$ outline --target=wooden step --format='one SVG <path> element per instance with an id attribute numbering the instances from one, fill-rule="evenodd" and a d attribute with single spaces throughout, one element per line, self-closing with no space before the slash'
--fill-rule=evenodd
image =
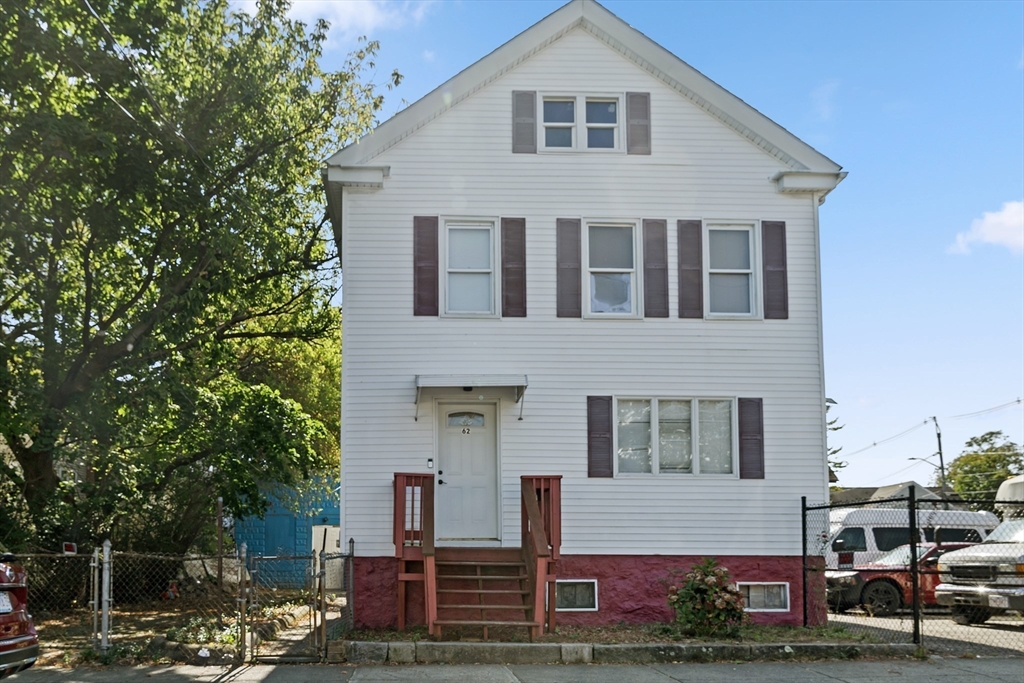
<path id="1" fill-rule="evenodd" d="M 528 590 L 499 590 L 477 589 L 444 589 L 438 588 L 436 592 L 439 593 L 467 594 L 486 595 L 527 595 L 531 592 Z"/>
<path id="2" fill-rule="evenodd" d="M 459 625 L 470 626 L 516 626 L 539 627 L 539 623 L 531 621 L 506 621 L 484 620 L 445 620 L 437 619 L 434 623 L 441 626 Z"/>
<path id="3" fill-rule="evenodd" d="M 523 562 L 521 548 L 463 548 L 437 547 L 435 557 L 437 562 L 461 561 L 484 562 Z"/>
<path id="4" fill-rule="evenodd" d="M 517 581 L 521 579 L 529 579 L 528 575 L 521 573 L 485 573 L 481 574 L 473 573 L 437 573 L 437 581 L 444 579 L 454 579 L 458 581 Z"/>
<path id="5" fill-rule="evenodd" d="M 505 605 L 483 604 L 454 604 L 440 603 L 436 606 L 439 610 L 444 609 L 458 609 L 481 610 L 515 610 L 519 611 L 532 610 L 532 606 L 528 607 L 523 605 Z"/>
<path id="6" fill-rule="evenodd" d="M 521 562 L 491 562 L 483 561 L 477 562 L 466 560 L 452 561 L 446 562 L 433 562 L 438 566 L 454 566 L 477 567 L 525 567 L 526 565 Z"/>

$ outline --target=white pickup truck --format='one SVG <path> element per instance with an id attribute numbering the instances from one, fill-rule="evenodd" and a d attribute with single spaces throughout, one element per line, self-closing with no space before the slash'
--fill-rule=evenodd
<path id="1" fill-rule="evenodd" d="M 934 589 L 938 604 L 951 607 L 954 621 L 960 624 L 979 624 L 1009 609 L 1024 613 L 1024 518 L 1004 520 L 982 543 L 943 555 L 938 565 L 941 583 Z"/>

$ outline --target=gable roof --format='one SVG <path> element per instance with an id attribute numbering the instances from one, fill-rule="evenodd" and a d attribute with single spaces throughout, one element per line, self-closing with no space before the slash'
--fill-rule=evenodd
<path id="1" fill-rule="evenodd" d="M 325 163 L 329 166 L 342 167 L 363 166 L 387 150 L 566 34 L 578 28 L 585 30 L 635 64 L 661 80 L 676 91 L 794 171 L 812 174 L 840 174 L 841 167 L 777 124 L 623 21 L 593 0 L 573 0 L 467 68 L 360 139 L 331 156 Z"/>

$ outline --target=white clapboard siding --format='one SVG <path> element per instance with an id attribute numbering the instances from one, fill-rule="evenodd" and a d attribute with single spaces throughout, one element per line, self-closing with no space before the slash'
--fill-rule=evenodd
<path id="1" fill-rule="evenodd" d="M 826 492 L 815 209 L 809 195 L 779 195 L 770 179 L 784 165 L 586 32 L 577 29 L 372 160 L 391 169 L 382 191 L 348 191 L 344 199 L 345 339 L 343 381 L 343 524 L 359 555 L 391 555 L 392 476 L 396 472 L 427 472 L 427 459 L 434 456 L 435 398 L 499 398 L 502 529 L 503 544 L 518 546 L 520 523 L 519 476 L 526 474 L 563 474 L 563 552 L 569 554 L 688 554 L 792 555 L 800 553 L 800 495 L 819 500 Z M 606 479 L 587 478 L 586 398 L 590 395 L 763 397 L 764 401 L 765 480 L 635 476 Z M 528 318 L 474 320 L 412 316 L 412 216 L 518 216 L 526 219 Z M 665 218 L 669 224 L 670 318 L 620 321 L 558 319 L 555 314 L 555 219 L 581 217 Z M 790 319 L 755 321 L 678 320 L 676 219 L 786 220 Z M 651 92 L 652 154 L 511 154 L 512 90 L 576 94 Z M 415 422 L 415 375 L 449 373 L 524 374 L 530 376 L 521 421 L 511 388 L 425 391 Z"/>

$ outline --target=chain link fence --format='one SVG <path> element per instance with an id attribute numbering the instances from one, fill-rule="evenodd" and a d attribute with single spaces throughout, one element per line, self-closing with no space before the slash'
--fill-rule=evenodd
<path id="1" fill-rule="evenodd" d="M 91 554 L 65 555 L 23 554 L 16 559 L 28 572 L 28 605 L 38 630 L 44 664 L 71 664 L 94 657 L 129 660 L 166 659 L 225 663 L 263 656 L 320 661 L 326 656 L 326 640 L 340 638 L 353 627 L 351 555 L 319 553 L 300 557 L 246 557 L 244 543 L 237 555 L 165 555 L 114 551 L 107 544 Z"/>
<path id="2" fill-rule="evenodd" d="M 917 499 L 913 492 L 907 498 L 811 506 L 803 504 L 805 625 L 836 625 L 880 642 L 922 644 L 930 651 L 954 654 L 1024 655 L 1024 501 Z"/>
<path id="3" fill-rule="evenodd" d="M 251 588 L 249 595 L 250 631 L 250 650 L 253 661 L 323 661 L 328 640 L 337 639 L 352 629 L 353 621 L 350 599 L 352 592 L 351 555 L 321 552 L 300 556 L 271 556 L 251 558 L 249 569 Z"/>
<path id="4" fill-rule="evenodd" d="M 99 563 L 98 553 L 77 555 L 19 554 L 16 561 L 26 569 L 28 580 L 28 603 L 41 642 L 56 652 L 78 651 L 97 646 L 99 630 L 99 611 L 97 598 Z"/>

